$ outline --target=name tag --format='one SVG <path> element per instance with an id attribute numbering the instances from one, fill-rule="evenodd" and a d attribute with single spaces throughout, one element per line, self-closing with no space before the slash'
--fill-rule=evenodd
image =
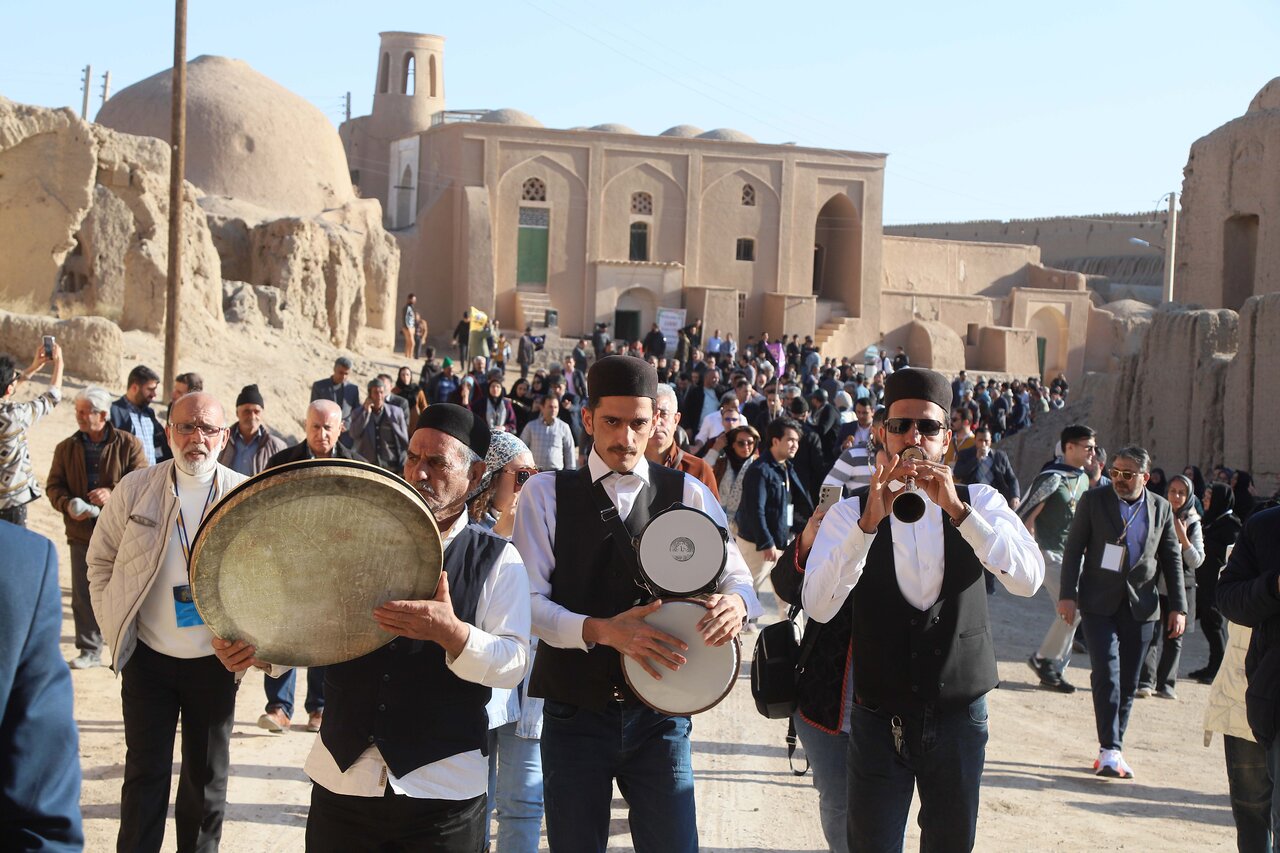
<path id="1" fill-rule="evenodd" d="M 1113 543 L 1109 543 L 1105 545 L 1101 561 L 1101 568 L 1108 571 L 1119 572 L 1122 570 L 1122 563 L 1125 553 L 1125 549 L 1120 546 Z"/>
<path id="2" fill-rule="evenodd" d="M 784 516 L 784 526 L 787 531 L 791 530 L 794 520 L 794 506 L 789 502 L 785 505 Z"/>
<path id="3" fill-rule="evenodd" d="M 173 587 L 176 621 L 177 627 L 193 627 L 205 624 L 198 611 L 193 601 L 190 586 L 185 584 Z"/>

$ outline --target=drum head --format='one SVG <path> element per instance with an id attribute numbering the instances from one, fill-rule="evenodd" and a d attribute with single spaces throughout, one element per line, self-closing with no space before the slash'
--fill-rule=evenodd
<path id="1" fill-rule="evenodd" d="M 640 571 L 647 582 L 665 595 L 686 596 L 705 590 L 717 580 L 727 560 L 726 534 L 706 513 L 690 507 L 676 506 L 654 515 L 640 535 L 639 552 Z"/>
<path id="2" fill-rule="evenodd" d="M 386 601 L 432 598 L 442 569 L 443 542 L 435 522 L 421 495 L 400 478 L 375 466 L 347 460 L 308 460 L 267 470 L 230 491 L 208 512 L 192 544 L 189 568 L 193 599 L 204 621 L 219 638 L 244 640 L 255 646 L 258 659 L 282 665 L 309 666 L 339 663 L 365 655 L 394 639 L 374 622 L 372 610 Z"/>
<path id="3" fill-rule="evenodd" d="M 647 705 L 655 710 L 668 715 L 687 715 L 709 710 L 726 697 L 736 682 L 740 663 L 740 645 L 737 637 L 718 647 L 706 646 L 696 625 L 708 611 L 701 601 L 693 600 L 673 600 L 666 602 L 654 613 L 645 618 L 647 623 L 685 642 L 689 648 L 683 653 L 688 662 L 675 673 L 658 664 L 662 679 L 654 679 L 637 662 L 626 656 L 622 657 L 624 677 L 635 694 Z"/>

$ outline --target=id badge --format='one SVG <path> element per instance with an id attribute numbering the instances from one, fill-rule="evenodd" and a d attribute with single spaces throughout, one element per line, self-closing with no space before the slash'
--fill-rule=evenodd
<path id="1" fill-rule="evenodd" d="M 790 531 L 792 528 L 794 520 L 794 508 L 792 503 L 788 502 L 785 507 L 784 512 L 784 529 Z"/>
<path id="2" fill-rule="evenodd" d="M 193 601 L 190 586 L 185 584 L 173 587 L 173 592 L 177 627 L 193 627 L 203 625 L 204 623 Z"/>
<path id="3" fill-rule="evenodd" d="M 1115 572 L 1120 572 L 1122 569 L 1122 563 L 1125 553 L 1125 548 L 1113 543 L 1109 543 L 1105 545 L 1101 561 L 1101 568 L 1108 571 Z"/>

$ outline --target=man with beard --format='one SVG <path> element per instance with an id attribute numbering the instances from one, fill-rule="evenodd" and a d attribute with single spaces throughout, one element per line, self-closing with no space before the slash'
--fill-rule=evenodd
<path id="1" fill-rule="evenodd" d="M 192 602 L 187 566 L 190 545 L 205 513 L 221 497 L 247 478 L 215 461 L 227 440 L 224 409 L 211 394 L 195 392 L 184 395 L 171 409 L 166 433 L 173 457 L 124 475 L 103 507 L 87 553 L 90 596 L 101 631 L 112 652 L 112 668 L 120 674 L 126 751 L 117 845 L 121 851 L 159 851 L 163 842 L 177 723 L 182 718 L 181 765 L 175 811 L 178 850 L 216 850 L 221 835 L 225 805 L 230 740 L 237 680 L 219 664 L 211 645 L 213 636 Z"/>
<path id="2" fill-rule="evenodd" d="M 493 688 L 513 688 L 520 684 L 527 664 L 530 618 L 528 582 L 520 555 L 509 542 L 468 521 L 465 500 L 477 490 L 486 469 L 482 458 L 491 442 L 489 426 L 467 409 L 451 404 L 436 404 L 423 411 L 410 442 L 403 470 L 404 478 L 423 495 L 440 528 L 444 545 L 443 573 L 432 600 L 390 601 L 372 611 L 380 627 L 396 637 L 389 645 L 354 660 L 326 667 L 325 719 L 304 768 L 314 782 L 307 823 L 306 850 L 317 853 L 396 849 L 472 853 L 483 848 L 488 765 L 484 752 L 488 734 L 485 706 Z M 271 666 L 254 658 L 253 646 L 217 639 L 213 643 L 226 668 L 233 671 Z"/>
<path id="3" fill-rule="evenodd" d="M 999 685 L 983 576 L 990 571 L 1013 595 L 1031 596 L 1041 583 L 1045 566 L 1033 540 L 999 493 L 986 485 L 956 486 L 942 459 L 951 437 L 946 425 L 952 390 L 942 373 L 909 367 L 891 374 L 885 382 L 886 423 L 876 438 L 888 458 L 865 486 L 827 512 L 805 563 L 802 602 L 807 615 L 836 631 L 852 629 L 853 691 L 849 708 L 848 833 L 850 850 L 900 850 L 914 789 L 920 789 L 921 844 L 923 849 L 970 850 L 975 845 L 980 788 L 988 735 L 986 694 Z M 912 524 L 890 514 L 892 502 L 906 480 L 913 480 L 924 500 L 924 515 Z M 924 458 L 903 458 L 909 448 Z"/>

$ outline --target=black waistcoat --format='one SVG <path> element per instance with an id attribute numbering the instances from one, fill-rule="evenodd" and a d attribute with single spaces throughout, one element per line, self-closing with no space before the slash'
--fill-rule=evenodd
<path id="1" fill-rule="evenodd" d="M 914 710 L 931 701 L 947 707 L 966 705 L 997 686 L 998 676 L 989 622 L 982 563 L 949 519 L 944 518 L 944 577 L 938 601 L 926 611 L 918 610 L 903 598 L 896 577 L 890 517 L 886 516 L 877 531 L 862 575 L 851 593 L 854 668 L 859 702 L 888 710 Z M 968 488 L 956 487 L 961 501 L 969 501 Z M 866 487 L 855 491 L 860 500 L 865 500 Z"/>
<path id="2" fill-rule="evenodd" d="M 435 761 L 485 747 L 488 725 L 485 707 L 491 695 L 490 688 L 458 678 L 446 667 L 444 649 L 436 643 L 399 637 L 386 646 L 354 660 L 325 667 L 325 719 L 319 736 L 344 773 L 369 746 L 377 746 L 388 767 L 398 778 Z M 475 525 L 467 525 L 445 550 L 443 568 L 449 579 L 449 593 L 457 617 L 474 626 L 482 586 L 508 542 Z"/>
<path id="3" fill-rule="evenodd" d="M 551 577 L 551 600 L 573 612 L 599 618 L 609 618 L 649 599 L 644 589 L 638 586 L 629 565 L 601 519 L 592 488 L 588 467 L 556 474 L 556 534 L 554 546 L 555 565 Z M 528 694 L 600 711 L 617 695 L 628 701 L 636 701 L 622 674 L 619 652 L 599 644 L 585 653 L 576 649 L 561 649 L 539 642 Z M 632 537 L 638 536 L 653 515 L 683 501 L 684 473 L 645 461 L 651 479 L 639 493 L 624 524 Z"/>

